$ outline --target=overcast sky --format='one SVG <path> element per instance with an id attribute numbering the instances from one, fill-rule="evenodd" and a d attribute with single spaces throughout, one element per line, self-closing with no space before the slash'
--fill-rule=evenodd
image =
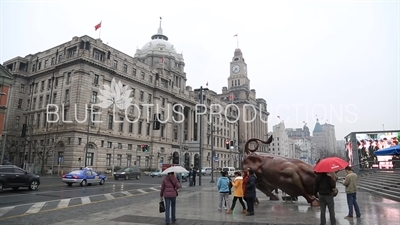
<path id="1" fill-rule="evenodd" d="M 243 53 L 248 66 L 248 75 L 251 81 L 251 88 L 257 90 L 257 98 L 264 98 L 267 102 L 270 113 L 269 124 L 270 129 L 279 122 L 278 116 L 285 121 L 286 127 L 302 127 L 304 120 L 312 130 L 317 116 L 323 123 L 327 122 L 335 125 L 337 139 L 341 139 L 350 132 L 359 131 L 400 129 L 399 22 L 399 1 L 260 1 L 205 0 L 201 1 L 154 1 L 150 0 L 120 1 L 1 1 L 1 34 L 0 59 L 1 63 L 14 57 L 37 53 L 71 40 L 75 36 L 89 35 L 94 38 L 100 37 L 93 27 L 102 20 L 101 38 L 105 43 L 133 57 L 137 48 L 141 48 L 158 29 L 160 15 L 163 19 L 162 26 L 165 33 L 178 52 L 183 52 L 189 85 L 196 88 L 209 82 L 209 88 L 220 93 L 223 86 L 227 86 L 227 80 L 230 70 L 230 62 L 237 44 L 235 34 L 239 34 L 239 46 Z"/>

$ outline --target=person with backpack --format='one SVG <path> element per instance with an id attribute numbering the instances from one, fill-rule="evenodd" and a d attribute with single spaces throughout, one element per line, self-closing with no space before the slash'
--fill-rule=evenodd
<path id="1" fill-rule="evenodd" d="M 219 203 L 218 210 L 221 211 L 224 203 L 227 210 L 229 207 L 229 184 L 230 182 L 228 176 L 227 178 L 228 173 L 226 171 L 222 171 L 222 176 L 218 179 L 217 184 L 218 190 L 220 195 L 219 196 Z"/>
<path id="2" fill-rule="evenodd" d="M 236 203 L 236 202 L 238 199 L 243 208 L 242 213 L 247 213 L 246 207 L 243 201 L 243 197 L 244 195 L 242 187 L 243 179 L 240 172 L 237 171 L 234 173 L 235 177 L 235 178 L 231 183 L 234 189 L 234 196 L 233 201 L 231 207 L 227 212 L 229 214 L 231 214 L 235 207 Z"/>

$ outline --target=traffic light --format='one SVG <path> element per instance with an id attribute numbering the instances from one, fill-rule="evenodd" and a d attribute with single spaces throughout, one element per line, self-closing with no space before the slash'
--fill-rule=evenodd
<path id="1" fill-rule="evenodd" d="M 142 152 L 145 152 L 145 145 L 143 143 L 141 146 Z"/>
<path id="2" fill-rule="evenodd" d="M 226 149 L 229 149 L 230 147 L 230 143 L 227 139 L 226 144 Z"/>
<path id="3" fill-rule="evenodd" d="M 78 160 L 78 162 L 81 162 L 81 157 L 79 157 Z"/>
<path id="4" fill-rule="evenodd" d="M 148 152 L 149 150 L 149 146 L 147 145 L 145 145 L 145 152 Z"/>
<path id="5" fill-rule="evenodd" d="M 234 146 L 234 141 L 232 140 L 231 139 L 230 144 L 231 147 Z"/>

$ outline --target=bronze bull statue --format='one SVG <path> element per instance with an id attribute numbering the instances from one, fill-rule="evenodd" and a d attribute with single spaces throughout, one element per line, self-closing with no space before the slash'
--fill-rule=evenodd
<path id="1" fill-rule="evenodd" d="M 313 170 L 313 166 L 298 159 L 288 158 L 283 157 L 260 152 L 256 152 L 259 146 L 259 142 L 266 144 L 270 144 L 272 141 L 272 135 L 266 142 L 256 138 L 248 140 L 245 145 L 246 157 L 243 161 L 243 168 L 251 168 L 255 173 L 257 177 L 257 189 L 258 189 L 265 194 L 272 200 L 279 200 L 279 197 L 272 192 L 277 188 L 278 188 L 292 197 L 303 196 L 311 205 L 315 206 L 319 205 L 317 200 L 313 193 L 313 189 L 316 177 L 316 175 Z M 256 142 L 256 145 L 254 149 L 250 149 L 248 145 L 252 142 Z"/>

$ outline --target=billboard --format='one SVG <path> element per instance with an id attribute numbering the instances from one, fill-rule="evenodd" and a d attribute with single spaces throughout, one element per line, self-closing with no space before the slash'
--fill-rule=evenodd
<path id="1" fill-rule="evenodd" d="M 400 131 L 392 131 L 388 132 L 382 131 L 378 131 L 376 132 L 354 132 L 345 137 L 346 147 L 346 156 L 350 166 L 359 166 L 359 168 L 370 168 L 389 169 L 393 169 L 392 160 L 393 156 L 375 156 L 373 152 L 393 146 L 394 146 L 399 144 L 400 136 Z"/>

